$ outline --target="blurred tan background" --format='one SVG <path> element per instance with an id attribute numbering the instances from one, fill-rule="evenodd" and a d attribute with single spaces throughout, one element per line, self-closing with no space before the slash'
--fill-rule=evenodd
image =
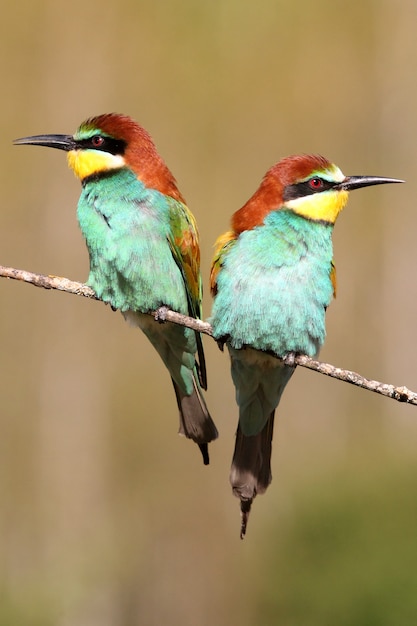
<path id="1" fill-rule="evenodd" d="M 99 303 L 1 279 L 0 538 L 0 626 L 76 626 L 239 626 L 405 625 L 417 623 L 417 410 L 299 368 L 289 386 L 279 409 L 274 442 L 272 486 L 255 501 L 245 542 L 239 541 L 239 506 L 227 483 L 237 416 L 227 357 L 207 338 L 205 342 L 209 373 L 208 404 L 222 436 L 211 448 L 211 466 L 204 468 L 195 445 L 177 436 L 177 409 L 168 375 L 145 337 L 127 326 L 120 316 Z M 416 290 L 417 53 L 416 2 L 309 0 L 134 1 L 24 0 L 3 6 L 0 27 L 0 176 L 3 199 L 0 211 L 0 264 L 86 280 L 89 258 L 75 219 L 79 185 L 67 168 L 62 152 L 12 145 L 13 138 L 38 133 L 71 133 L 88 116 L 114 111 L 130 114 L 149 130 L 198 220 L 201 234 L 206 317 L 211 307 L 207 281 L 213 240 L 228 227 L 229 217 L 254 191 L 267 168 L 286 154 L 320 152 L 350 174 L 371 174 L 405 178 L 408 184 L 355 191 L 336 227 L 334 239 L 339 289 L 327 317 L 328 335 L 322 359 L 384 381 L 417 389 L 415 350 Z"/>

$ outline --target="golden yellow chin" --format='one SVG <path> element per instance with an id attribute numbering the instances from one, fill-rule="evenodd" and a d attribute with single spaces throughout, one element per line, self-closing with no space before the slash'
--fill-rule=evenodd
<path id="1" fill-rule="evenodd" d="M 339 214 L 346 205 L 348 198 L 348 192 L 343 190 L 337 191 L 331 191 L 313 194 L 287 202 L 286 206 L 291 209 L 296 213 L 308 219 L 316 221 L 324 221 L 334 224 Z"/>
<path id="2" fill-rule="evenodd" d="M 109 153 L 91 150 L 73 150 L 68 153 L 67 158 L 69 167 L 73 170 L 76 176 L 81 180 L 97 173 L 114 169 L 118 169 L 124 166 L 125 164 L 124 158 L 120 155 L 113 155 Z"/>

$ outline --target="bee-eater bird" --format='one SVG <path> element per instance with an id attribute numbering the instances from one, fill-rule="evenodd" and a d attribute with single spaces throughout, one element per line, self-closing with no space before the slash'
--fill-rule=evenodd
<path id="1" fill-rule="evenodd" d="M 129 117 L 117 114 L 106 114 L 91 118 L 82 123 L 74 135 L 38 135 L 15 140 L 14 144 L 29 144 L 56 148 L 68 152 L 68 164 L 81 181 L 82 189 L 77 212 L 78 221 L 89 251 L 90 271 L 87 283 L 100 299 L 121 311 L 127 321 L 140 327 L 156 349 L 171 374 L 180 415 L 180 433 L 193 440 L 199 445 L 205 465 L 209 463 L 208 443 L 219 435 L 205 403 L 201 388 L 207 388 L 205 362 L 200 333 L 172 323 L 157 323 L 148 313 L 159 309 L 163 318 L 164 307 L 197 318 L 201 316 L 202 283 L 200 272 L 200 257 L 198 233 L 194 217 L 187 207 L 172 174 L 158 153 L 149 133 Z"/>
<path id="2" fill-rule="evenodd" d="M 337 217 L 346 204 L 350 190 L 371 185 L 404 182 L 396 179 L 366 176 L 344 176 L 339 168 L 321 156 L 302 155 L 284 158 L 267 172 L 258 189 L 242 208 L 232 215 L 231 230 L 217 239 L 211 274 L 211 288 L 214 299 L 211 321 L 215 338 L 221 346 L 226 342 L 231 358 L 231 372 L 236 391 L 236 399 L 239 409 L 239 420 L 230 477 L 233 493 L 241 500 L 241 539 L 244 535 L 252 502 L 257 494 L 265 492 L 272 479 L 270 463 L 275 408 L 295 368 L 275 358 L 302 354 L 315 358 L 325 339 L 325 312 L 335 293 L 336 279 L 332 245 L 332 232 Z"/>

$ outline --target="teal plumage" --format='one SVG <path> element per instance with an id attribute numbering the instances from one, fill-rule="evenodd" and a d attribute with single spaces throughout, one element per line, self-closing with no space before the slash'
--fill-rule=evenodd
<path id="1" fill-rule="evenodd" d="M 154 190 L 147 189 L 131 170 L 126 169 L 111 173 L 105 177 L 93 177 L 85 182 L 79 201 L 77 212 L 78 221 L 89 251 L 90 259 L 90 272 L 88 283 L 100 298 L 122 312 L 131 310 L 145 312 L 155 310 L 163 304 L 176 311 L 188 314 L 187 292 L 180 269 L 175 261 L 169 244 L 170 228 L 170 211 L 184 211 L 181 203 Z"/>
<path id="2" fill-rule="evenodd" d="M 241 501 L 241 539 L 245 535 L 248 516 L 254 496 L 266 490 L 272 478 L 270 462 L 275 410 L 295 368 L 275 358 L 301 354 L 316 357 L 325 339 L 325 314 L 334 294 L 336 282 L 333 261 L 332 233 L 335 220 L 346 203 L 349 189 L 372 184 L 398 181 L 373 177 L 345 177 L 338 168 L 322 157 L 306 155 L 285 158 L 268 171 L 259 188 L 246 204 L 232 217 L 232 230 L 219 238 L 212 266 L 211 285 L 214 298 L 211 320 L 213 335 L 221 346 L 226 342 L 231 360 L 231 373 L 239 409 L 239 420 L 230 476 L 233 492 Z"/>
<path id="3" fill-rule="evenodd" d="M 259 350 L 270 351 L 281 356 L 289 352 L 296 352 L 312 356 L 316 355 L 325 338 L 324 313 L 332 298 L 333 288 L 330 276 L 333 255 L 331 235 L 332 224 L 312 222 L 290 211 L 278 210 L 270 213 L 265 219 L 262 227 L 243 231 L 223 259 L 223 265 L 217 279 L 217 294 L 213 306 L 212 319 L 216 337 L 229 337 L 228 345 L 238 348 L 248 345 Z"/>
<path id="4" fill-rule="evenodd" d="M 149 134 L 128 116 L 109 114 L 89 119 L 81 125 L 74 135 L 47 135 L 24 138 L 15 142 L 60 148 L 68 152 L 68 163 L 83 184 L 77 212 L 78 220 L 89 251 L 90 267 L 88 282 L 99 298 L 121 312 L 129 322 L 141 328 L 158 352 L 171 375 L 180 415 L 180 433 L 192 439 L 199 445 L 205 465 L 209 462 L 208 443 L 217 437 L 217 430 L 205 404 L 202 389 L 207 387 L 203 348 L 200 334 L 187 328 L 167 322 L 159 324 L 146 313 L 160 309 L 159 320 L 163 320 L 163 307 L 197 318 L 201 317 L 202 288 L 198 234 L 195 221 L 176 185 L 175 179 L 157 152 Z"/>

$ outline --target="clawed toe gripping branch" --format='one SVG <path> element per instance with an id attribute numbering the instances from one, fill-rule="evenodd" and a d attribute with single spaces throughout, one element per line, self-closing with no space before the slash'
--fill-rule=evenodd
<path id="1" fill-rule="evenodd" d="M 337 379 L 401 402 L 417 405 L 417 393 L 410 390 L 404 386 L 398 387 L 390 384 L 368 379 L 355 372 L 337 367 L 330 364 L 318 361 L 304 355 L 295 355 L 291 353 L 282 359 L 288 365 L 297 365 Z M 84 284 L 61 277 L 50 275 L 43 275 L 0 265 L 0 277 L 18 280 L 46 289 L 54 289 L 92 299 L 99 300 L 91 288 Z M 166 321 L 182 325 L 212 337 L 212 329 L 209 323 L 186 316 L 163 307 L 163 310 L 159 309 L 150 313 L 159 321 Z"/>

